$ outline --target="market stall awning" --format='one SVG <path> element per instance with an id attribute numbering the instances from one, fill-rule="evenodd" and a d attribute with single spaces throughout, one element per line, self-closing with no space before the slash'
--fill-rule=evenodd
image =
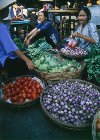
<path id="1" fill-rule="evenodd" d="M 0 10 L 10 5 L 15 2 L 17 1 L 15 0 L 0 0 Z"/>

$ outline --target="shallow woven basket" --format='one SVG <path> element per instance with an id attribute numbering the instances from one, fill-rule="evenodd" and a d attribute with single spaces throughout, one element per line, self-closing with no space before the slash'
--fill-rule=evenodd
<path id="1" fill-rule="evenodd" d="M 92 132 L 93 140 L 100 140 L 100 132 L 96 132 L 96 122 L 99 117 L 100 119 L 100 110 L 99 110 L 94 117 L 94 119 L 92 125 Z"/>
<path id="2" fill-rule="evenodd" d="M 37 103 L 39 103 L 39 99 L 40 97 L 37 98 L 37 99 L 30 101 L 22 103 L 18 103 L 8 102 L 7 101 L 3 99 L 3 93 L 4 95 L 2 88 L 0 90 L 0 102 L 3 104 L 8 106 L 9 107 L 13 107 L 11 108 L 15 107 L 19 107 L 17 108 L 24 107 L 25 107 L 36 104 Z M 44 91 L 44 88 L 46 88 L 47 84 L 44 80 L 37 76 L 33 75 L 21 75 L 23 76 L 14 77 L 16 78 L 11 78 L 6 81 L 3 83 L 1 84 L 5 85 L 11 82 L 14 82 L 17 78 L 26 77 L 24 76 L 30 77 L 34 79 L 40 83 L 42 86 Z"/>
<path id="3" fill-rule="evenodd" d="M 66 70 L 61 72 L 50 73 L 44 72 L 37 70 L 36 70 L 38 74 L 39 74 L 41 78 L 45 79 L 47 83 L 51 83 L 57 81 L 69 79 L 73 79 L 77 78 L 75 79 L 81 78 L 82 72 L 84 70 L 85 66 L 86 65 L 84 61 L 82 61 L 81 63 L 80 61 L 81 67 L 81 68 L 76 70 L 75 72 L 71 72 Z"/>
<path id="4" fill-rule="evenodd" d="M 51 85 L 50 87 L 51 83 L 50 85 L 48 85 L 40 96 L 40 103 L 44 112 L 49 119 L 54 123 L 55 123 L 59 126 L 65 128 L 75 130 L 83 130 L 91 128 L 92 124 L 92 123 L 81 125 L 76 125 L 78 126 L 70 124 L 69 123 L 65 124 L 65 123 L 59 120 L 54 118 L 50 113 L 51 112 L 48 112 L 46 108 L 44 106 L 43 102 L 43 98 L 47 93 L 45 92 L 49 89 L 47 88 L 51 88 Z M 77 79 L 68 79 L 68 81 L 73 82 L 77 81 L 77 82 L 89 85 L 93 85 L 91 86 L 99 91 L 100 91 L 100 88 L 97 86 L 89 82 L 83 80 Z M 62 80 L 64 81 L 60 81 L 52 83 L 53 86 L 54 85 L 57 83 L 62 83 L 67 80 Z M 95 140 L 100 140 L 98 139 L 92 139 Z M 99 114 L 100 116 L 100 111 Z M 94 132 L 94 129 L 93 130 Z"/>
<path id="5" fill-rule="evenodd" d="M 76 56 L 67 54 L 60 52 L 60 54 L 66 58 L 75 59 L 83 59 L 88 57 L 88 53 L 87 55 L 80 55 Z"/>

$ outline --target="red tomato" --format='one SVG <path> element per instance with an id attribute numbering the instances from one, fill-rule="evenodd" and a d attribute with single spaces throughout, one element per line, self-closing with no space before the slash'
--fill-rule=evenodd
<path id="1" fill-rule="evenodd" d="M 15 90 L 17 94 L 18 92 L 19 94 L 20 89 L 18 86 Z"/>
<path id="2" fill-rule="evenodd" d="M 15 84 L 18 88 L 20 86 L 20 82 L 15 82 Z"/>
<path id="3" fill-rule="evenodd" d="M 28 85 L 28 81 L 25 81 L 24 84 L 24 86 L 27 86 Z"/>
<path id="4" fill-rule="evenodd" d="M 21 97 L 24 99 L 26 99 L 26 93 L 25 92 L 21 94 Z"/>
<path id="5" fill-rule="evenodd" d="M 23 85 L 22 84 L 19 86 L 20 90 L 23 89 Z"/>
<path id="6" fill-rule="evenodd" d="M 20 78 L 18 78 L 17 77 L 16 82 L 20 82 Z"/>
<path id="7" fill-rule="evenodd" d="M 30 100 L 31 98 L 31 94 L 27 93 L 26 96 L 26 98 Z"/>
<path id="8" fill-rule="evenodd" d="M 11 92 L 9 88 L 6 90 L 6 93 L 10 93 Z"/>
<path id="9" fill-rule="evenodd" d="M 24 103 L 25 101 L 25 99 L 21 98 L 19 98 L 18 101 L 18 103 Z"/>
<path id="10" fill-rule="evenodd" d="M 32 92 L 32 90 L 30 89 L 28 89 L 28 93 L 31 94 Z"/>
<path id="11" fill-rule="evenodd" d="M 32 85 L 29 83 L 28 84 L 28 88 L 31 88 Z"/>
<path id="12" fill-rule="evenodd" d="M 11 99 L 12 102 L 17 102 L 18 101 L 18 97 L 17 96 L 13 96 Z"/>
<path id="13" fill-rule="evenodd" d="M 31 96 L 33 100 L 36 99 L 36 94 L 33 92 L 32 91 Z"/>
<path id="14" fill-rule="evenodd" d="M 36 79 L 35 81 L 34 79 L 33 82 L 36 86 L 37 82 Z"/>
<path id="15" fill-rule="evenodd" d="M 29 89 L 29 88 L 26 86 L 24 89 L 27 94 Z"/>
<path id="16" fill-rule="evenodd" d="M 10 86 L 8 87 L 13 88 L 15 84 L 13 82 L 8 85 Z"/>
<path id="17" fill-rule="evenodd" d="M 16 95 L 16 91 L 15 90 L 11 92 L 11 96 L 12 96 Z"/>
<path id="18" fill-rule="evenodd" d="M 39 94 L 42 93 L 42 88 L 38 88 L 37 90 L 37 94 L 38 92 Z"/>
<path id="19" fill-rule="evenodd" d="M 41 86 L 38 82 L 36 85 L 36 88 L 41 88 Z"/>

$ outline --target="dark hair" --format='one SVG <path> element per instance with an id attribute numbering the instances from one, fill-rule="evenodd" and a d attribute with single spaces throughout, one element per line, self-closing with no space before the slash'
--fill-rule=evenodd
<path id="1" fill-rule="evenodd" d="M 88 19 L 88 22 L 91 18 L 91 14 L 90 10 L 86 7 L 82 7 L 79 11 L 80 13 L 80 11 L 84 11 L 87 15 Z"/>
<path id="2" fill-rule="evenodd" d="M 41 11 L 47 19 L 48 19 L 48 12 L 46 11 Z"/>

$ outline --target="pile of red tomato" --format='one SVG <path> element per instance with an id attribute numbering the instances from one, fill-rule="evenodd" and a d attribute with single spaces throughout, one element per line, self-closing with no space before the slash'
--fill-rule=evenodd
<path id="1" fill-rule="evenodd" d="M 30 77 L 24 76 L 26 77 L 22 77 L 18 78 L 13 82 L 11 82 L 7 84 L 3 87 L 3 99 L 7 101 L 9 98 L 11 102 L 14 103 L 19 103 L 17 104 L 23 103 L 27 101 L 30 101 L 38 99 L 40 95 L 43 91 L 43 89 L 39 82 L 37 80 L 33 79 Z"/>

